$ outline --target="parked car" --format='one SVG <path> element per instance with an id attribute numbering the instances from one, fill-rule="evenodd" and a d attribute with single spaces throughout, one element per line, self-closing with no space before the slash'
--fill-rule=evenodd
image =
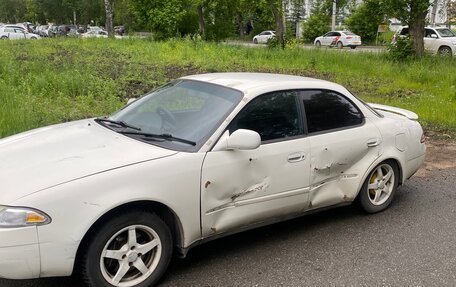
<path id="1" fill-rule="evenodd" d="M 6 26 L 0 27 L 0 39 L 40 39 L 40 36 L 36 34 L 27 32 L 27 31 L 16 26 L 4 25 Z"/>
<path id="2" fill-rule="evenodd" d="M 449 29 L 445 27 L 425 27 L 424 46 L 425 50 L 431 53 L 449 56 L 456 55 L 456 33 Z M 397 42 L 396 41 L 397 37 L 409 37 L 409 26 L 404 26 L 397 31 L 393 37 L 393 43 Z"/>
<path id="3" fill-rule="evenodd" d="M 117 35 L 122 36 L 125 34 L 125 30 L 126 31 L 124 26 L 115 26 L 114 29 L 114 31 Z"/>
<path id="4" fill-rule="evenodd" d="M 77 121 L 37 129 L 0 140 L 0 178 L 3 186 L 0 195 L 0 277 L 18 279 L 70 275 L 76 269 L 80 270 L 89 286 L 151 286 L 164 274 L 175 250 L 183 257 L 192 247 L 207 241 L 269 223 L 287 219 L 325 208 L 351 204 L 356 199 L 368 214 L 383 211 L 391 204 L 398 187 L 416 172 L 424 160 L 425 150 L 423 131 L 414 112 L 388 106 L 366 104 L 340 85 L 326 81 L 287 75 L 250 73 L 217 73 L 183 77 L 173 81 L 129 104 L 111 116 Z"/>
<path id="5" fill-rule="evenodd" d="M 267 30 L 269 31 L 264 31 L 257 35 L 253 37 L 253 42 L 254 44 L 267 43 L 268 41 L 276 36 L 275 31 L 271 30 Z"/>
<path id="6" fill-rule="evenodd" d="M 48 37 L 49 35 L 48 33 L 49 25 L 42 25 L 38 26 L 36 30 L 37 34 L 41 36 L 42 37 Z"/>
<path id="7" fill-rule="evenodd" d="M 352 49 L 354 49 L 362 44 L 361 37 L 349 31 L 330 31 L 324 35 L 316 38 L 314 41 L 314 45 L 317 47 L 326 46 L 334 46 L 340 49 L 344 47 L 349 47 Z"/>
<path id="8" fill-rule="evenodd" d="M 83 34 L 81 34 L 82 39 L 83 38 L 107 38 L 108 36 L 107 32 L 102 30 L 91 30 L 87 32 Z"/>

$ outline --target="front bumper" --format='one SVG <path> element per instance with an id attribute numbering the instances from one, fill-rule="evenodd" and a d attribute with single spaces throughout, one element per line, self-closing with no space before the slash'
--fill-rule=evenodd
<path id="1" fill-rule="evenodd" d="M 38 241 L 37 228 L 35 227 L 26 227 L 24 228 L 14 228 L 4 229 L 0 228 L 0 278 L 15 279 L 25 279 L 38 278 L 40 274 L 40 254 Z"/>

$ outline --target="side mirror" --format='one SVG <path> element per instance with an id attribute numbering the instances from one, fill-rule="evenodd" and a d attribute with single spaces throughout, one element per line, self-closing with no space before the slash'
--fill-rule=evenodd
<path id="1" fill-rule="evenodd" d="M 260 135 L 256 132 L 252 130 L 242 129 L 238 129 L 230 135 L 228 131 L 226 131 L 214 148 L 213 151 L 230 150 L 253 150 L 257 148 L 261 145 L 261 139 Z"/>
<path id="2" fill-rule="evenodd" d="M 138 99 L 136 98 L 129 98 L 127 102 L 127 106 L 128 105 L 136 101 Z"/>

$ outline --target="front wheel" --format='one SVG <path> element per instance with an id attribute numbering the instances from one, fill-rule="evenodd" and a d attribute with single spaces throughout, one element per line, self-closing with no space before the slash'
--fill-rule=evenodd
<path id="1" fill-rule="evenodd" d="M 451 48 L 447 47 L 441 47 L 438 51 L 439 55 L 444 56 L 450 56 L 452 55 L 452 51 Z"/>
<path id="2" fill-rule="evenodd" d="M 315 44 L 315 45 L 317 48 L 321 48 L 321 42 L 319 41 L 318 40 Z"/>
<path id="3" fill-rule="evenodd" d="M 371 171 L 369 175 L 366 179 L 361 189 L 359 196 L 361 206 L 367 213 L 376 213 L 384 210 L 391 204 L 397 189 L 399 181 L 399 173 L 397 165 L 394 161 L 389 160 L 381 163 Z"/>
<path id="4" fill-rule="evenodd" d="M 138 287 L 152 286 L 159 280 L 166 270 L 172 256 L 173 245 L 172 236 L 168 227 L 157 215 L 146 211 L 132 211 L 117 214 L 96 231 L 86 249 L 82 263 L 82 274 L 88 286 L 95 287 L 101 286 Z"/>
<path id="5" fill-rule="evenodd" d="M 255 38 L 253 41 L 254 44 L 258 44 L 258 40 Z"/>

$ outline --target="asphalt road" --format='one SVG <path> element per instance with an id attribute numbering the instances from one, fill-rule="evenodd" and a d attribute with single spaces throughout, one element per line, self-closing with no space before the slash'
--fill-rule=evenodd
<path id="1" fill-rule="evenodd" d="M 367 215 L 352 207 L 340 208 L 247 232 L 211 242 L 193 249 L 186 260 L 175 259 L 160 286 L 345 286 L 455 286 L 456 279 L 456 167 L 439 170 L 425 171 L 414 177 L 399 189 L 392 206 L 385 212 L 374 215 Z M 80 287 L 84 285 L 76 278 L 54 278 L 22 281 L 0 280 L 0 287 Z"/>

